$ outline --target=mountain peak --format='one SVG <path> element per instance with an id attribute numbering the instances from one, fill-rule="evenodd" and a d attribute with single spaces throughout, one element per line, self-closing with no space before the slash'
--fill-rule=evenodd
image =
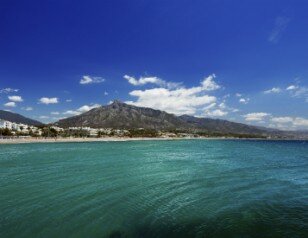
<path id="1" fill-rule="evenodd" d="M 261 135 L 267 132 L 256 127 L 227 121 L 205 118 L 198 118 L 193 116 L 185 115 L 179 117 L 169 113 L 162 111 L 144 107 L 140 107 L 127 104 L 118 100 L 114 100 L 110 105 L 101 107 L 97 110 L 92 110 L 74 117 L 63 119 L 57 122 L 58 126 L 65 128 L 73 126 L 77 127 L 84 126 L 88 126 L 94 128 L 104 128 L 127 129 L 134 129 L 139 128 L 161 130 L 172 130 L 176 129 L 180 130 L 189 131 L 195 130 L 200 131 L 204 131 L 214 133 L 218 133 L 253 134 L 257 134 Z"/>
<path id="2" fill-rule="evenodd" d="M 114 108 L 122 108 L 128 105 L 123 102 L 119 100 L 115 99 L 109 106 L 109 107 Z"/>
<path id="3" fill-rule="evenodd" d="M 112 103 L 110 104 L 113 105 L 127 105 L 125 103 L 117 99 L 114 99 Z"/>

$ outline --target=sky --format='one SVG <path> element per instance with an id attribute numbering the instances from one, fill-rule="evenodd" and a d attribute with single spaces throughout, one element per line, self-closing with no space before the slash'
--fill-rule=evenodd
<path id="1" fill-rule="evenodd" d="M 255 125 L 289 130 L 308 129 L 308 2 L 303 0 L 251 0 L 247 1 L 237 0 L 151 0 L 104 0 L 96 1 L 40 0 L 22 1 L 0 0 L 0 109 L 9 110 L 45 122 L 53 122 L 63 118 L 79 114 L 98 106 L 108 104 L 115 99 L 134 105 L 155 108 L 179 115 L 186 114 L 201 117 L 217 118 Z"/>

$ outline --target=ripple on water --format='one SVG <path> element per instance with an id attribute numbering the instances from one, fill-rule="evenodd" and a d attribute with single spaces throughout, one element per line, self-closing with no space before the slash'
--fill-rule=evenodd
<path id="1" fill-rule="evenodd" d="M 308 185 L 307 181 L 308 151 L 308 143 L 296 142 L 285 142 L 202 140 L 181 141 L 153 141 L 118 143 L 76 143 L 0 145 L 0 237 L 225 237 L 306 237 L 308 228 Z"/>

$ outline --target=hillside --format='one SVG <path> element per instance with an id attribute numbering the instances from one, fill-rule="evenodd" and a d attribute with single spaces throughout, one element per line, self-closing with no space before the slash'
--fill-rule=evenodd
<path id="1" fill-rule="evenodd" d="M 64 128 L 71 127 L 79 127 L 108 128 L 126 129 L 139 128 L 162 130 L 170 130 L 174 129 L 190 131 L 201 131 L 213 133 L 225 133 L 266 135 L 269 131 L 265 129 L 261 129 L 257 127 L 223 120 L 204 118 L 198 118 L 191 116 L 184 115 L 179 117 L 169 113 L 162 111 L 149 108 L 139 107 L 126 104 L 115 100 L 112 104 L 95 108 L 83 114 L 60 120 L 54 124 Z"/>
<path id="2" fill-rule="evenodd" d="M 186 123 L 174 115 L 161 111 L 148 108 L 138 107 L 129 105 L 115 100 L 112 104 L 95 108 L 87 112 L 77 116 L 75 116 L 61 120 L 56 123 L 58 126 L 66 128 L 72 126 L 87 126 L 95 128 L 115 128 L 119 129 L 124 128 L 133 128 L 160 129 L 168 129 L 185 128 L 187 127 Z"/>
<path id="3" fill-rule="evenodd" d="M 179 117 L 180 119 L 184 121 L 188 124 L 190 128 L 196 128 L 201 129 L 208 132 L 215 133 L 223 133 L 244 134 L 267 134 L 268 130 L 265 129 L 267 128 L 262 129 L 257 127 L 244 124 L 240 123 L 232 122 L 225 120 L 218 119 L 204 118 L 199 118 L 191 116 L 185 115 Z"/>
<path id="4" fill-rule="evenodd" d="M 0 110 L 0 119 L 5 120 L 12 122 L 25 124 L 34 126 L 43 125 L 41 122 L 25 117 L 19 114 L 10 112 L 8 111 Z"/>

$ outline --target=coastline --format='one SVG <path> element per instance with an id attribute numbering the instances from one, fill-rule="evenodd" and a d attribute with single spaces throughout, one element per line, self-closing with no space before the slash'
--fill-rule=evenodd
<path id="1" fill-rule="evenodd" d="M 100 138 L 20 138 L 4 139 L 0 139 L 0 144 L 16 144 L 37 143 L 60 143 L 65 142 L 70 143 L 80 142 L 78 143 L 87 142 L 116 142 L 135 141 L 139 141 L 160 140 L 172 140 L 185 139 L 189 139 L 187 138 L 166 138 L 160 137 L 162 138 L 154 137 L 156 138 L 144 137 L 138 137 L 134 138 L 124 137 L 104 137 Z"/>
<path id="2" fill-rule="evenodd" d="M 72 143 L 95 142 L 118 142 L 141 141 L 163 141 L 186 140 L 255 140 L 274 141 L 278 140 L 279 141 L 292 141 L 296 140 L 303 141 L 308 141 L 305 139 L 294 139 L 262 138 L 242 138 L 220 137 L 173 137 L 175 138 L 169 137 L 137 137 L 133 138 L 127 137 L 103 137 L 99 138 L 18 138 L 4 139 L 0 139 L 0 144 L 17 144 L 40 143 Z"/>

